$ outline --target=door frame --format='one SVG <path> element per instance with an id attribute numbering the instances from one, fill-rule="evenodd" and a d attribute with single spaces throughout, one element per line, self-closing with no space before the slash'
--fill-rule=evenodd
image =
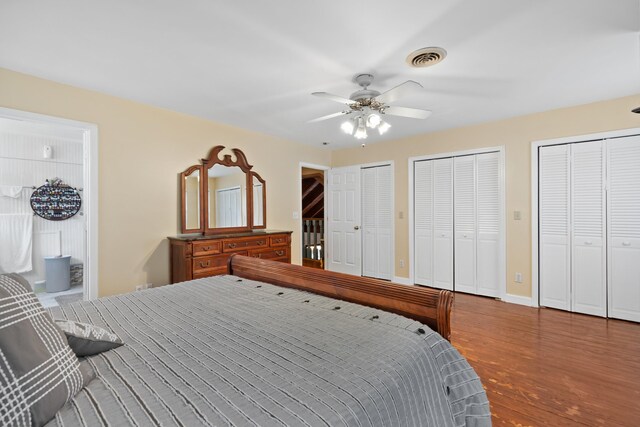
<path id="1" fill-rule="evenodd" d="M 531 242 L 532 246 L 531 257 L 532 274 L 531 287 L 531 306 L 536 307 L 540 307 L 539 258 L 539 148 L 545 146 L 590 142 L 622 137 L 640 135 L 640 128 L 627 128 L 629 129 L 616 130 L 587 134 L 559 138 L 531 141 Z"/>
<path id="2" fill-rule="evenodd" d="M 78 121 L 55 116 L 40 114 L 8 108 L 0 107 L 0 117 L 27 122 L 62 126 L 75 128 L 83 131 L 83 200 L 83 211 L 85 219 L 85 233 L 86 251 L 84 263 L 83 286 L 83 299 L 88 300 L 97 299 L 99 295 L 98 278 L 99 249 L 98 242 L 98 201 L 99 197 L 98 188 L 98 128 L 96 124 Z"/>
<path id="3" fill-rule="evenodd" d="M 326 250 L 328 246 L 327 237 L 328 228 L 327 213 L 327 199 L 326 195 L 328 172 L 331 168 L 330 166 L 316 164 L 304 162 L 299 162 L 298 173 L 298 201 L 297 212 L 299 212 L 298 217 L 298 227 L 300 239 L 300 244 L 298 249 L 298 253 L 301 257 L 301 266 L 302 264 L 303 235 L 302 198 L 302 167 L 324 171 L 324 195 L 323 199 L 324 209 L 324 215 L 323 219 L 324 225 L 324 230 L 322 237 L 325 244 L 323 256 L 325 257 L 324 269 L 326 270 Z"/>
<path id="4" fill-rule="evenodd" d="M 500 238 L 500 254 L 499 267 L 501 280 L 498 285 L 499 297 L 504 300 L 508 295 L 506 291 L 506 215 L 505 156 L 505 145 L 488 147 L 450 152 L 440 153 L 418 156 L 413 156 L 408 159 L 408 205 L 409 227 L 409 280 L 411 285 L 415 285 L 415 271 L 414 258 L 415 254 L 414 229 L 414 163 L 420 161 L 488 153 L 493 152 L 498 152 L 500 158 L 499 177 L 501 189 L 500 200 L 500 208 L 501 216 L 500 225 L 501 229 Z"/>

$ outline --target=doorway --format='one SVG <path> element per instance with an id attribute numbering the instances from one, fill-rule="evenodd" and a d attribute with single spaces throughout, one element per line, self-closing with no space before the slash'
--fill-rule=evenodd
<path id="1" fill-rule="evenodd" d="M 301 210 L 302 232 L 302 262 L 304 266 L 321 269 L 324 269 L 325 261 L 324 262 L 325 204 L 325 170 L 309 167 L 301 166 Z"/>
<path id="2" fill-rule="evenodd" d="M 15 250 L 3 250 L 0 254 L 0 272 L 17 272 L 26 279 L 46 307 L 67 304 L 78 300 L 98 298 L 97 277 L 97 130 L 95 125 L 15 110 L 0 107 L 0 234 L 3 228 L 12 230 L 11 246 L 23 248 L 18 257 Z M 49 206 L 63 188 L 65 192 L 62 205 Z M 69 207 L 71 198 L 75 200 L 73 210 Z M 3 245 L 9 245 L 8 239 L 3 237 Z"/>

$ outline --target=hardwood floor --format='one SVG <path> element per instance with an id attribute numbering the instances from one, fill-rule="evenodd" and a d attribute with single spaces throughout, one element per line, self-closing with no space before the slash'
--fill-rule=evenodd
<path id="1" fill-rule="evenodd" d="M 640 426 L 640 324 L 616 320 L 611 320 L 550 309 L 538 309 L 501 302 L 493 299 L 456 293 L 452 317 L 452 343 L 469 361 L 483 381 L 491 406 L 494 426 L 555 426 L 576 425 L 599 426 Z"/>

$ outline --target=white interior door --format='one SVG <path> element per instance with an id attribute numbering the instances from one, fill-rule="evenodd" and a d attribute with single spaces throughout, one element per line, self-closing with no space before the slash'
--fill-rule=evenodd
<path id="1" fill-rule="evenodd" d="M 362 272 L 363 276 L 378 278 L 388 280 L 392 280 L 393 245 L 392 236 L 393 216 L 393 206 L 392 193 L 393 179 L 390 165 L 386 165 L 361 169 L 362 204 Z"/>
<path id="2" fill-rule="evenodd" d="M 433 160 L 433 220 L 434 224 L 433 231 L 434 239 L 433 252 L 433 286 L 437 288 L 453 290 L 453 159 L 451 158 Z"/>
<path id="3" fill-rule="evenodd" d="M 326 265 L 328 270 L 361 276 L 362 272 L 361 257 L 361 242 L 360 223 L 361 219 L 360 166 L 350 166 L 329 170 L 328 189 L 328 242 L 326 253 Z"/>
<path id="4" fill-rule="evenodd" d="M 454 213 L 455 243 L 455 279 L 454 290 L 463 292 L 476 293 L 476 202 L 475 155 L 454 157 Z"/>
<path id="5" fill-rule="evenodd" d="M 540 298 L 540 304 L 547 307 L 570 310 L 570 285 L 571 281 L 570 272 L 570 215 L 569 180 L 570 156 L 568 145 L 539 147 L 539 248 L 540 253 L 539 264 Z"/>
<path id="6" fill-rule="evenodd" d="M 571 222 L 572 226 L 571 265 L 571 311 L 600 316 L 607 316 L 606 298 L 605 217 L 606 219 L 604 185 L 605 171 L 603 145 L 602 140 L 593 142 L 573 144 L 570 147 L 571 159 Z"/>
<path id="7" fill-rule="evenodd" d="M 414 283 L 430 287 L 434 286 L 433 279 L 433 192 L 433 161 L 419 161 L 413 163 L 414 171 L 414 254 Z"/>
<path id="8" fill-rule="evenodd" d="M 481 295 L 497 297 L 500 295 L 501 272 L 501 240 L 502 206 L 501 197 L 502 193 L 500 171 L 500 152 L 476 154 L 476 237 L 477 241 L 476 250 L 476 293 Z"/>
<path id="9" fill-rule="evenodd" d="M 609 317 L 636 321 L 640 321 L 640 136 L 607 140 L 608 203 L 608 256 L 609 262 L 608 269 Z"/>

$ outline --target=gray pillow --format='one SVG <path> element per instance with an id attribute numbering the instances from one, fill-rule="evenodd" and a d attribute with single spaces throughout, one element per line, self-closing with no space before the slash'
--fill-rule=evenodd
<path id="1" fill-rule="evenodd" d="M 56 325 L 30 288 L 29 284 L 19 274 L 0 275 L 0 425 L 10 425 L 41 426 L 54 417 L 59 410 L 95 376 L 93 370 L 85 364 L 81 365 L 68 344 L 65 336 Z"/>
<path id="2" fill-rule="evenodd" d="M 83 357 L 98 354 L 116 348 L 123 345 L 123 341 L 115 334 L 95 325 L 69 320 L 55 319 L 56 323 L 66 335 L 68 342 L 70 346 L 78 357 Z"/>

